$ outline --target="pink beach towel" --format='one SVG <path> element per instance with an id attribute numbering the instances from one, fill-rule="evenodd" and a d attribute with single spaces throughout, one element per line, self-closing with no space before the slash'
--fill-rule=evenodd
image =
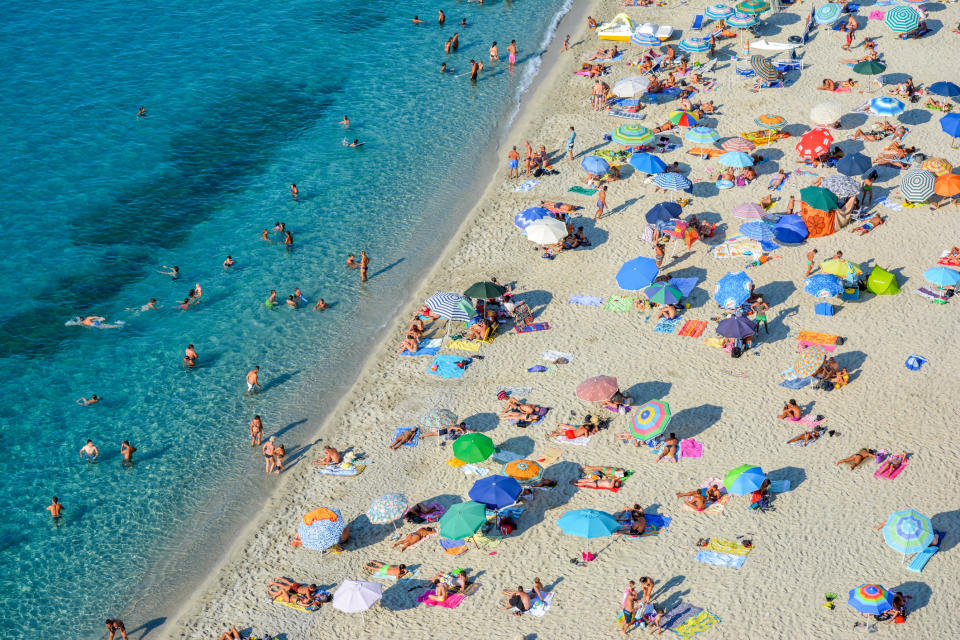
<path id="1" fill-rule="evenodd" d="M 875 473 L 873 477 L 892 480 L 896 478 L 903 470 L 907 465 L 909 461 L 909 458 L 905 458 L 897 468 L 891 470 L 887 461 L 883 462 Z"/>
<path id="2" fill-rule="evenodd" d="M 868 19 L 873 20 L 883 20 L 885 16 L 885 11 L 872 11 L 869 15 Z"/>
<path id="3" fill-rule="evenodd" d="M 798 340 L 798 345 L 797 349 L 799 353 L 808 347 L 814 345 L 822 347 L 825 351 L 830 352 L 834 352 L 836 348 L 836 344 L 825 344 L 816 342 L 812 342 L 804 340 Z"/>
<path id="4" fill-rule="evenodd" d="M 703 448 L 703 443 L 699 442 L 694 439 L 686 439 L 681 440 L 679 449 L 681 458 L 693 458 L 697 459 L 702 458 Z"/>
<path id="5" fill-rule="evenodd" d="M 462 594 L 452 594 L 447 597 L 445 601 L 441 602 L 437 602 L 433 600 L 428 599 L 428 596 L 435 594 L 435 590 L 429 590 L 420 595 L 417 599 L 418 602 L 422 603 L 426 606 L 439 606 L 450 609 L 456 609 L 466 596 Z"/>

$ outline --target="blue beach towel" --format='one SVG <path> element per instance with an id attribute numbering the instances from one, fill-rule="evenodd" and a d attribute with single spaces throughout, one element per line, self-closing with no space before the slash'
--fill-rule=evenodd
<path id="1" fill-rule="evenodd" d="M 738 569 L 742 567 L 747 557 L 745 556 L 708 551 L 699 551 L 695 559 L 699 562 L 720 566 L 730 567 Z"/>
<path id="2" fill-rule="evenodd" d="M 569 298 L 569 303 L 587 306 L 602 306 L 603 302 L 603 298 L 590 296 L 582 296 L 576 295 Z"/>
<path id="3" fill-rule="evenodd" d="M 681 317 L 671 319 L 662 317 L 654 329 L 654 332 L 663 333 L 674 333 L 680 320 L 681 321 Z"/>
<path id="4" fill-rule="evenodd" d="M 915 555 L 915 556 L 906 568 L 913 572 L 921 572 L 929 561 L 939 550 L 939 546 L 930 546 Z M 939 534 L 940 540 L 941 545 L 945 534 L 944 532 L 935 532 Z"/>
<path id="5" fill-rule="evenodd" d="M 598 58 L 592 61 L 594 62 L 601 63 L 617 61 L 621 60 L 623 57 L 623 53 L 619 52 L 616 57 L 610 58 Z"/>
<path id="6" fill-rule="evenodd" d="M 784 380 L 779 386 L 794 390 L 803 388 L 807 386 L 811 383 L 812 379 L 810 376 L 802 378 L 797 378 Z"/>
<path id="7" fill-rule="evenodd" d="M 681 601 L 670 610 L 665 613 L 661 622 L 661 627 L 665 630 L 672 630 L 685 622 L 689 619 L 704 611 L 704 609 Z"/>
<path id="8" fill-rule="evenodd" d="M 428 373 L 439 376 L 443 378 L 461 378 L 466 370 L 466 366 L 463 368 L 458 367 L 456 363 L 461 362 L 465 362 L 469 363 L 471 359 L 460 356 L 448 355 L 436 355 L 428 369 Z M 435 365 L 437 370 L 432 370 Z"/>
<path id="9" fill-rule="evenodd" d="M 399 427 L 395 430 L 394 435 L 394 439 L 404 432 L 413 429 L 417 429 L 416 433 L 412 440 L 404 444 L 403 446 L 416 447 L 419 441 L 420 433 L 418 428 L 414 426 L 408 427 Z"/>
<path id="10" fill-rule="evenodd" d="M 399 355 L 403 356 L 421 356 L 436 355 L 440 350 L 442 343 L 442 339 L 438 338 L 432 338 L 430 339 L 422 340 L 417 351 L 412 354 L 407 348 Z"/>

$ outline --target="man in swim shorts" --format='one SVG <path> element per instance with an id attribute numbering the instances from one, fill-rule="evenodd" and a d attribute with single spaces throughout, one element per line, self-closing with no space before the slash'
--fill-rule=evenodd
<path id="1" fill-rule="evenodd" d="M 247 391 L 246 395 L 254 393 L 258 390 L 262 390 L 262 387 L 258 381 L 259 366 L 256 366 L 246 374 Z"/>
<path id="2" fill-rule="evenodd" d="M 529 610 L 531 605 L 530 595 L 519 585 L 516 591 L 507 591 L 504 593 L 510 597 L 507 602 L 499 607 L 503 610 L 513 610 L 513 615 L 520 617 L 525 612 Z"/>
<path id="3" fill-rule="evenodd" d="M 519 178 L 519 160 L 520 156 L 515 145 L 511 150 L 508 154 L 508 179 L 513 178 Z"/>
<path id="4" fill-rule="evenodd" d="M 126 440 L 122 443 L 120 451 L 122 458 L 121 462 L 122 466 L 133 466 L 132 455 L 137 449 Z"/>
<path id="5" fill-rule="evenodd" d="M 624 599 L 622 612 L 623 618 L 620 629 L 621 634 L 626 636 L 628 628 L 634 624 L 634 619 L 637 593 L 633 589 L 629 589 L 626 594 Z"/>
<path id="6" fill-rule="evenodd" d="M 91 462 L 96 460 L 99 454 L 98 448 L 93 444 L 92 440 L 88 439 L 85 445 L 81 449 L 81 454 L 84 459 Z"/>
<path id="7" fill-rule="evenodd" d="M 51 504 L 45 509 L 51 512 L 50 513 L 55 526 L 59 527 L 62 519 L 62 513 L 63 507 L 59 502 L 58 497 L 54 496 L 52 499 Z"/>
<path id="8" fill-rule="evenodd" d="M 817 249 L 814 249 L 806 254 L 807 268 L 805 275 L 806 278 L 810 276 L 814 266 L 814 260 L 817 253 Z"/>
<path id="9" fill-rule="evenodd" d="M 366 252 L 362 250 L 361 252 L 360 269 L 361 278 L 361 282 L 366 282 L 369 263 L 370 260 Z"/>

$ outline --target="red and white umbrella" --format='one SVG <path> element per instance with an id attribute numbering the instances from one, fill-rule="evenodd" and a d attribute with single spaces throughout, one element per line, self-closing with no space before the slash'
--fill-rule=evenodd
<path id="1" fill-rule="evenodd" d="M 721 145 L 723 148 L 729 151 L 739 151 L 748 153 L 756 148 L 755 144 L 749 140 L 739 137 L 735 138 L 731 138 L 725 141 Z"/>
<path id="2" fill-rule="evenodd" d="M 834 139 L 828 130 L 822 128 L 818 128 L 810 131 L 801 136 L 795 148 L 802 160 L 810 160 L 822 156 L 828 152 Z"/>

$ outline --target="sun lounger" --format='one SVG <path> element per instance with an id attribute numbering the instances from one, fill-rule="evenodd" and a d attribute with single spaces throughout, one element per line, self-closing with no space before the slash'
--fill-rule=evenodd
<path id="1" fill-rule="evenodd" d="M 694 18 L 691 27 L 692 30 L 696 30 L 698 31 L 702 29 L 704 21 L 704 16 L 700 14 L 696 14 Z"/>
<path id="2" fill-rule="evenodd" d="M 874 477 L 883 479 L 894 480 L 904 469 L 908 465 L 909 459 L 906 454 L 899 454 L 890 456 L 883 462 L 875 473 Z M 903 461 L 895 468 L 890 467 L 890 458 L 898 458 Z"/>
<path id="3" fill-rule="evenodd" d="M 914 572 L 921 572 L 929 561 L 939 550 L 939 546 L 935 546 L 931 545 L 917 554 L 907 566 L 906 569 Z M 939 543 L 942 544 L 943 538 L 946 532 L 935 532 L 935 534 L 939 536 Z"/>
<path id="4" fill-rule="evenodd" d="M 915 290 L 915 293 L 929 300 L 938 304 L 946 304 L 950 299 L 942 292 L 934 291 L 926 287 L 922 287 Z"/>

